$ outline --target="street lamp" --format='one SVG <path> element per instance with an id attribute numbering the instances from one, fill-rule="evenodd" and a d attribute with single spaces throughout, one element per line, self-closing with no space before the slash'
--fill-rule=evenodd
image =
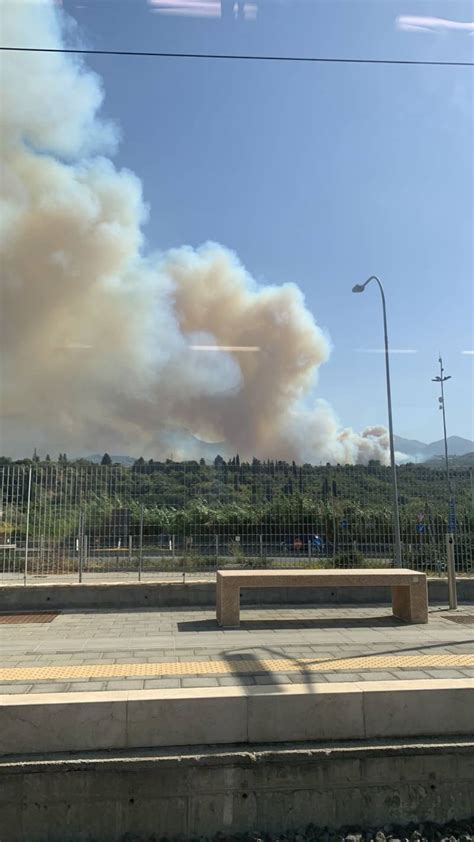
<path id="1" fill-rule="evenodd" d="M 401 567 L 402 563 L 399 508 L 394 444 L 391 395 L 388 336 L 385 299 L 383 287 L 378 277 L 372 276 L 362 284 L 357 284 L 353 287 L 352 292 L 357 293 L 362 293 L 368 284 L 373 280 L 377 282 L 381 295 L 382 301 L 384 332 L 385 354 L 386 381 L 388 412 L 390 452 L 390 457 L 392 472 L 393 514 L 395 545 L 395 566 Z"/>
<path id="2" fill-rule="evenodd" d="M 452 378 L 449 376 L 445 376 L 441 355 L 439 356 L 440 374 L 431 380 L 440 383 L 441 394 L 439 398 L 439 407 L 442 411 L 443 417 L 444 445 L 446 476 L 449 502 L 448 515 L 447 542 L 447 560 L 449 605 L 450 609 L 457 609 L 457 598 L 455 568 L 454 555 L 455 510 L 454 498 L 450 475 L 449 466 L 447 437 L 445 407 L 444 392 L 444 382 Z"/>

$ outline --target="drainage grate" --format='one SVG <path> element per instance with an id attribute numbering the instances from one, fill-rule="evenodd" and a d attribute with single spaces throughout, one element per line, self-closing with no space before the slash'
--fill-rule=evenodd
<path id="1" fill-rule="evenodd" d="M 444 618 L 453 622 L 464 625 L 474 625 L 474 615 L 457 615 L 455 616 L 444 616 Z"/>
<path id="2" fill-rule="evenodd" d="M 56 613 L 44 613 L 28 614 L 0 614 L 0 624 L 17 624 L 40 623 L 50 623 L 60 614 Z"/>

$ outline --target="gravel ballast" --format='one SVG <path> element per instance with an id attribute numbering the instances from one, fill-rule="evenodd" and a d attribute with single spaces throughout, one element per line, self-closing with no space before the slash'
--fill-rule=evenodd
<path id="1" fill-rule="evenodd" d="M 117 838 L 117 842 L 474 842 L 474 816 L 466 820 L 452 821 L 442 825 L 433 822 L 413 823 L 406 825 L 385 825 L 381 827 L 343 827 L 338 830 L 317 827 L 311 824 L 306 827 L 277 833 L 266 833 L 255 831 L 233 834 L 220 832 L 211 837 L 182 835 L 171 837 L 157 836 L 153 835 L 144 837 L 129 832 Z"/>

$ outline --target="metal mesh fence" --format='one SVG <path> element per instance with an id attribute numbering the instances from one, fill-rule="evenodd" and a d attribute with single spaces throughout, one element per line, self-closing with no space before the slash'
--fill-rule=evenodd
<path id="1" fill-rule="evenodd" d="M 341 567 L 392 565 L 393 549 L 390 470 L 380 465 L 320 467 L 273 462 L 239 463 L 238 457 L 230 462 L 141 463 L 133 467 L 85 465 L 7 465 L 0 468 L 0 567 L 3 579 L 32 581 L 47 577 L 80 580 L 111 574 L 116 578 L 126 575 L 143 578 L 210 573 L 223 566 L 264 567 L 276 566 Z M 404 566 L 443 574 L 446 567 L 447 495 L 444 470 L 418 465 L 405 465 L 398 468 L 401 529 Z M 473 469 L 455 469 L 452 475 L 456 500 L 455 568 L 466 575 L 474 571 Z"/>

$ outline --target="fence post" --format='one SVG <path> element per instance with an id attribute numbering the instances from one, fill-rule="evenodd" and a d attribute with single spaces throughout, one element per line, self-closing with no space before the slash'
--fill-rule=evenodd
<path id="1" fill-rule="evenodd" d="M 457 599 L 456 580 L 455 567 L 454 542 L 454 534 L 450 532 L 446 535 L 447 545 L 447 564 L 448 582 L 449 604 L 450 609 L 458 609 Z"/>
<path id="2" fill-rule="evenodd" d="M 80 584 L 82 581 L 83 572 L 84 552 L 84 515 L 82 510 L 79 515 L 79 553 L 78 576 L 78 580 Z"/>
<path id="3" fill-rule="evenodd" d="M 40 563 L 40 567 L 41 573 L 43 572 L 44 558 L 44 535 L 41 535 L 39 541 L 40 546 L 39 549 Z"/>
<path id="4" fill-rule="evenodd" d="M 129 552 L 128 553 L 129 564 L 129 568 L 131 571 L 132 559 L 132 554 L 133 538 L 131 534 L 129 536 L 128 548 Z"/>
<path id="5" fill-rule="evenodd" d="M 32 472 L 32 468 L 30 465 L 29 472 L 28 481 L 27 504 L 27 515 L 25 537 L 25 550 L 24 573 L 24 585 L 26 586 L 27 582 L 28 562 L 29 540 L 29 526 L 30 516 L 31 494 Z"/>
<path id="6" fill-rule="evenodd" d="M 311 559 L 312 555 L 312 544 L 311 537 L 309 537 L 308 540 L 308 558 Z"/>
<path id="7" fill-rule="evenodd" d="M 219 554 L 219 538 L 218 534 L 215 534 L 215 554 L 217 558 Z"/>
<path id="8" fill-rule="evenodd" d="M 139 538 L 139 556 L 138 577 L 138 581 L 141 581 L 142 569 L 143 545 L 143 535 L 144 513 L 144 507 L 142 503 L 140 510 L 140 515 Z"/>
<path id="9" fill-rule="evenodd" d="M 263 537 L 262 533 L 260 533 L 259 538 L 260 553 L 260 557 L 263 557 Z"/>

